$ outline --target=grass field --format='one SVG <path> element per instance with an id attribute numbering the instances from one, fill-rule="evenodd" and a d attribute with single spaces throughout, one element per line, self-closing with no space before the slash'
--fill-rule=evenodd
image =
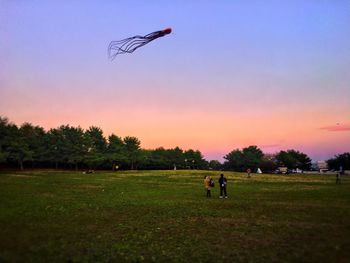
<path id="1" fill-rule="evenodd" d="M 315 175 L 254 175 L 249 179 L 243 174 L 227 172 L 229 199 L 219 199 L 217 182 L 213 190 L 211 199 L 206 198 L 203 186 L 203 175 L 211 174 L 217 181 L 219 172 L 187 170 L 181 171 L 98 172 L 94 174 L 84 174 L 77 172 L 36 171 L 20 172 L 0 172 L 0 262 L 190 262 L 350 262 L 350 178 L 343 177 L 341 185 L 335 185 L 335 176 Z"/>

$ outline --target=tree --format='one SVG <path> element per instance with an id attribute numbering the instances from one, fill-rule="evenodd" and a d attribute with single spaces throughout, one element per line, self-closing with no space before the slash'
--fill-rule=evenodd
<path id="1" fill-rule="evenodd" d="M 93 148 L 95 151 L 103 153 L 106 150 L 107 146 L 107 142 L 103 135 L 103 132 L 101 128 L 93 126 L 92 125 L 89 129 L 85 131 L 85 134 L 88 138 L 88 140 L 90 144 L 89 146 Z"/>
<path id="2" fill-rule="evenodd" d="M 209 168 L 215 170 L 221 170 L 223 166 L 218 160 L 210 160 L 209 163 Z"/>
<path id="3" fill-rule="evenodd" d="M 24 161 L 31 161 L 33 156 L 33 152 L 30 148 L 27 141 L 25 136 L 25 132 L 21 128 L 19 129 L 16 125 L 12 124 L 10 124 L 9 126 L 8 124 L 9 132 L 8 136 L 9 138 L 9 143 L 7 149 L 8 155 L 8 159 L 13 161 L 18 162 L 19 167 L 22 171 L 24 168 Z"/>
<path id="4" fill-rule="evenodd" d="M 345 153 L 337 155 L 335 157 L 328 160 L 327 159 L 327 163 L 330 169 L 339 170 L 341 166 L 343 170 L 350 170 L 350 152 L 345 152 Z"/>
<path id="5" fill-rule="evenodd" d="M 294 169 L 298 168 L 304 170 L 309 170 L 311 167 L 311 159 L 305 154 L 301 152 L 291 149 L 290 150 L 284 151 L 280 151 L 276 156 L 276 158 L 278 166 L 284 166 L 289 168 L 290 169 Z"/>
<path id="6" fill-rule="evenodd" d="M 274 172 L 277 168 L 277 163 L 275 155 L 269 154 L 264 154 L 264 155 L 261 160 L 259 166 L 262 170 L 262 171 L 267 172 Z"/>
<path id="7" fill-rule="evenodd" d="M 245 162 L 244 169 L 245 170 L 249 168 L 255 170 L 259 167 L 262 161 L 262 159 L 264 155 L 262 151 L 256 146 L 248 146 L 250 147 L 243 148 L 242 152 L 244 157 Z"/>
<path id="8" fill-rule="evenodd" d="M 140 145 L 141 143 L 139 139 L 135 137 L 128 136 L 126 137 L 125 137 L 123 141 L 125 146 L 125 153 L 131 169 L 133 170 L 135 168 L 135 164 L 136 164 L 140 156 Z"/>
<path id="9" fill-rule="evenodd" d="M 297 163 L 295 168 L 298 168 L 304 170 L 310 170 L 311 166 L 311 158 L 310 158 L 304 153 L 294 150 L 289 150 L 287 151 L 296 161 L 297 159 Z"/>
<path id="10" fill-rule="evenodd" d="M 248 146 L 250 147 L 243 148 L 242 151 L 238 149 L 232 151 L 224 157 L 227 161 L 224 163 L 224 167 L 228 169 L 230 169 L 238 171 L 246 171 L 246 169 L 251 168 L 249 169 L 255 170 L 260 167 L 264 155 L 262 151 L 256 146 Z"/>
<path id="11" fill-rule="evenodd" d="M 6 161 L 8 156 L 8 151 L 7 153 L 6 148 L 8 147 L 9 141 L 9 137 L 8 139 L 9 134 L 9 130 L 8 127 L 9 123 L 8 118 L 0 116 L 0 163 L 4 162 Z"/>
<path id="12" fill-rule="evenodd" d="M 169 158 L 169 163 L 176 166 L 178 168 L 182 168 L 185 166 L 184 159 L 184 153 L 182 149 L 178 147 L 175 147 L 175 148 L 167 150 Z"/>
<path id="13" fill-rule="evenodd" d="M 33 168 L 36 161 L 37 162 L 43 161 L 43 154 L 45 147 L 44 140 L 45 132 L 43 128 L 38 126 L 33 126 L 32 124 L 28 123 L 23 123 L 20 128 L 20 132 L 26 145 L 28 145 L 28 148 L 30 152 L 32 152 L 31 160 L 32 164 Z"/>
<path id="14" fill-rule="evenodd" d="M 154 150 L 145 149 L 141 149 L 138 156 L 138 167 L 141 169 L 155 169 L 154 166 L 153 157 L 152 153 L 153 155 Z"/>
<path id="15" fill-rule="evenodd" d="M 190 149 L 186 151 L 185 150 L 184 155 L 187 168 L 188 167 L 194 169 L 203 169 L 208 168 L 208 164 L 206 160 L 204 158 L 202 154 L 199 150 L 194 151 L 193 149 Z"/>
<path id="16" fill-rule="evenodd" d="M 171 165 L 172 166 L 167 150 L 162 147 L 159 147 L 152 151 L 151 151 L 149 163 L 151 169 L 169 169 Z"/>
<path id="17" fill-rule="evenodd" d="M 112 167 L 112 171 L 113 170 L 115 169 L 117 164 L 119 165 L 122 163 L 126 162 L 127 158 L 125 152 L 125 145 L 122 139 L 114 134 L 111 134 L 108 139 L 108 143 L 106 153 L 107 157 L 106 155 L 107 160 L 111 163 Z"/>
<path id="18" fill-rule="evenodd" d="M 103 164 L 106 160 L 107 159 L 105 153 L 106 153 L 107 145 L 106 139 L 103 136 L 103 132 L 100 128 L 92 126 L 87 130 L 86 130 L 84 135 L 85 137 L 85 141 L 87 149 L 87 153 L 85 157 L 85 162 L 91 167 L 95 169 L 99 166 Z"/>
<path id="19" fill-rule="evenodd" d="M 59 149 L 59 153 L 62 154 L 64 162 L 74 166 L 77 171 L 80 162 L 81 164 L 87 154 L 88 150 L 86 138 L 85 138 L 83 129 L 79 127 L 75 128 L 68 125 L 62 126 L 59 129 L 59 133 L 62 139 L 61 144 Z"/>
<path id="20" fill-rule="evenodd" d="M 54 164 L 56 169 L 58 169 L 59 163 L 63 163 L 65 161 L 66 147 L 67 147 L 63 130 L 64 130 L 65 126 L 60 126 L 62 127 L 58 128 L 51 129 L 47 132 L 44 140 L 45 142 L 45 148 L 44 155 L 46 160 L 52 163 L 53 162 Z"/>
<path id="21" fill-rule="evenodd" d="M 245 162 L 243 152 L 238 149 L 234 149 L 236 150 L 233 150 L 225 156 L 223 158 L 227 160 L 224 163 L 224 167 L 227 169 L 239 171 L 243 171 L 245 166 Z"/>
<path id="22" fill-rule="evenodd" d="M 289 167 L 287 168 L 291 169 L 295 167 L 296 167 L 296 163 L 297 163 L 295 159 L 286 151 L 281 150 L 280 152 L 276 154 L 277 165 L 280 166 L 285 167 Z"/>
<path id="23" fill-rule="evenodd" d="M 168 169 L 181 168 L 185 167 L 185 159 L 184 155 L 183 150 L 176 146 L 174 149 L 167 149 L 160 147 L 153 150 L 141 150 L 140 167 L 143 169 Z"/>

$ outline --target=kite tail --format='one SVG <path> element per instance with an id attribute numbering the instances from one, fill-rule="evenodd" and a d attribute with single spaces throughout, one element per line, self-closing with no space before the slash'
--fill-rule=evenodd
<path id="1" fill-rule="evenodd" d="M 160 37 L 162 37 L 166 35 L 171 33 L 171 28 L 166 28 L 166 29 L 159 31 L 153 32 L 144 36 L 139 36 L 139 35 L 121 40 L 119 41 L 113 41 L 109 44 L 108 49 L 108 58 L 113 61 L 118 54 L 131 53 L 135 51 L 137 49 Z"/>

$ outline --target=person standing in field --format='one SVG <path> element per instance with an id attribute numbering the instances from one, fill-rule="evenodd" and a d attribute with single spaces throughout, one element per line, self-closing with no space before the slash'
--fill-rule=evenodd
<path id="1" fill-rule="evenodd" d="M 340 182 L 341 173 L 338 171 L 336 174 L 336 184 L 340 184 L 341 180 Z"/>
<path id="2" fill-rule="evenodd" d="M 251 169 L 249 167 L 247 170 L 247 177 L 250 178 L 251 176 Z"/>
<path id="3" fill-rule="evenodd" d="M 339 170 L 336 174 L 336 184 L 340 184 L 341 182 L 341 175 L 343 171 L 342 165 L 341 167 L 340 165 Z"/>
<path id="4" fill-rule="evenodd" d="M 206 195 L 207 197 L 211 197 L 211 188 L 210 184 L 211 178 L 210 176 L 204 176 L 204 184 L 206 191 Z"/>
<path id="5" fill-rule="evenodd" d="M 225 178 L 223 174 L 221 174 L 219 179 L 220 191 L 220 198 L 223 198 L 223 194 L 224 194 L 224 197 L 227 198 L 228 198 L 227 193 L 226 187 L 227 185 L 227 181 L 226 176 Z"/>

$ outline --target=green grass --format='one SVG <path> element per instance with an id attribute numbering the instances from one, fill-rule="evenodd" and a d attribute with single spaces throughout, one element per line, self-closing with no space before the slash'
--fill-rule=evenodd
<path id="1" fill-rule="evenodd" d="M 0 172 L 0 262 L 169 262 L 350 262 L 350 178 L 342 177 L 342 185 L 335 185 L 335 176 L 315 175 L 254 175 L 249 179 L 243 174 L 227 172 L 229 199 L 218 199 L 218 185 L 214 187 L 211 199 L 206 198 L 203 185 L 203 176 L 210 173 L 217 181 L 219 172 L 191 171 L 180 171 L 98 172 L 94 174 L 84 174 L 77 172 L 36 171 L 20 172 Z"/>

